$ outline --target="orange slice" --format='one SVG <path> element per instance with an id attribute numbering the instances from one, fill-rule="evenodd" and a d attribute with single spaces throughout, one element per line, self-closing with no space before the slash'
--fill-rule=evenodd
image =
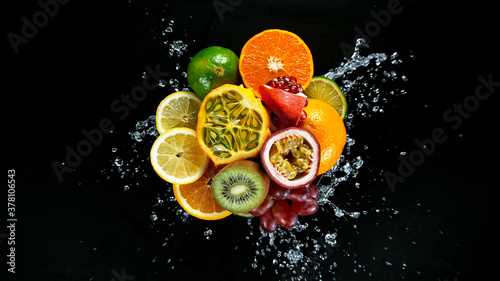
<path id="1" fill-rule="evenodd" d="M 313 75 L 314 70 L 313 65 L 312 55 L 308 47 L 301 38 L 295 34 L 288 31 L 276 29 L 268 29 L 254 36 L 246 42 L 241 52 L 239 66 L 240 74 L 244 83 L 247 88 L 251 88 L 258 92 L 258 87 L 279 76 L 294 76 L 304 89 L 308 86 Z"/>
<path id="2" fill-rule="evenodd" d="M 208 167 L 202 176 L 195 182 L 185 185 L 174 184 L 173 187 L 174 195 L 178 202 L 186 212 L 200 219 L 207 220 L 216 220 L 224 218 L 232 214 L 218 205 L 213 196 L 212 190 L 210 185 L 213 178 L 222 167 L 216 168 L 211 160 L 209 162 Z"/>

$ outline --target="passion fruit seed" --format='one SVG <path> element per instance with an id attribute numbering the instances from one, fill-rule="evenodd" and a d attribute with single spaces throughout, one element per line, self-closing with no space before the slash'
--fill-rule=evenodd
<path id="1" fill-rule="evenodd" d="M 312 162 L 311 156 L 312 152 L 309 146 L 305 143 L 303 138 L 299 135 L 291 135 L 293 136 L 288 136 L 275 142 L 269 153 L 269 160 L 274 167 L 282 174 L 290 180 L 295 178 L 302 173 L 307 172 L 309 167 Z"/>
<path id="2" fill-rule="evenodd" d="M 261 163 L 264 169 L 271 179 L 277 184 L 283 187 L 291 189 L 306 187 L 316 178 L 320 162 L 320 155 L 321 151 L 318 141 L 310 131 L 297 127 L 288 127 L 277 131 L 267 138 L 262 147 L 260 154 Z"/>

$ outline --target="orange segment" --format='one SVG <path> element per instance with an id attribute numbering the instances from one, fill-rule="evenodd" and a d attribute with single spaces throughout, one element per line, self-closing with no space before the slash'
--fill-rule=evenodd
<path id="1" fill-rule="evenodd" d="M 335 166 L 341 155 L 346 142 L 346 130 L 342 119 L 337 111 L 327 103 L 323 101 L 315 99 L 308 99 L 308 105 L 303 109 L 307 114 L 307 118 L 299 122 L 298 127 L 299 127 L 309 130 L 316 138 L 320 145 L 321 152 L 320 165 L 318 175 L 325 173 Z"/>
<path id="2" fill-rule="evenodd" d="M 254 36 L 246 42 L 241 52 L 239 66 L 240 74 L 244 83 L 247 88 L 251 88 L 258 92 L 258 87 L 279 76 L 294 76 L 304 89 L 308 86 L 313 75 L 313 64 L 312 55 L 308 47 L 301 38 L 293 33 L 287 31 L 276 29 L 270 29 L 262 32 Z"/>
<path id="3" fill-rule="evenodd" d="M 196 181 L 190 184 L 182 185 L 174 184 L 173 187 L 175 197 L 178 202 L 186 212 L 198 218 L 205 220 L 216 220 L 224 218 L 232 214 L 218 205 L 213 196 L 211 185 L 212 179 L 222 167 L 216 168 L 210 160 L 210 162 L 204 174 Z"/>

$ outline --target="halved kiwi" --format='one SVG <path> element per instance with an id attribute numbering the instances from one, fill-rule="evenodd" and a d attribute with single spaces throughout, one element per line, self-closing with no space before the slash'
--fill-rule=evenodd
<path id="1" fill-rule="evenodd" d="M 212 179 L 212 191 L 217 202 L 221 207 L 233 213 L 245 213 L 254 209 L 262 203 L 268 192 L 270 181 L 268 175 L 263 171 L 258 163 L 246 160 L 229 163 Z"/>

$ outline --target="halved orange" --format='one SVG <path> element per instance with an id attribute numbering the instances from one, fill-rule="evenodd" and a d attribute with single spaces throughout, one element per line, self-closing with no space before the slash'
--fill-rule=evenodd
<path id="1" fill-rule="evenodd" d="M 255 97 L 252 89 L 247 89 L 243 87 L 230 84 L 226 84 L 213 90 L 203 99 L 198 116 L 197 130 L 196 132 L 198 141 L 201 148 L 212 160 L 216 166 L 229 163 L 238 160 L 246 159 L 258 155 L 265 140 L 270 134 L 269 129 L 270 120 L 267 112 L 260 100 Z"/>
<path id="2" fill-rule="evenodd" d="M 185 185 L 174 184 L 173 187 L 174 194 L 177 201 L 186 212 L 198 218 L 205 220 L 216 220 L 224 218 L 232 214 L 218 205 L 213 196 L 211 184 L 213 178 L 223 166 L 216 168 L 211 160 L 203 175 L 195 182 Z"/>
<path id="3" fill-rule="evenodd" d="M 251 88 L 258 92 L 258 87 L 279 76 L 294 76 L 304 89 L 308 86 L 313 75 L 314 69 L 312 55 L 308 47 L 300 37 L 293 33 L 288 31 L 276 29 L 268 29 L 254 36 L 245 43 L 240 55 L 239 68 L 240 74 L 244 83 L 247 88 Z"/>

